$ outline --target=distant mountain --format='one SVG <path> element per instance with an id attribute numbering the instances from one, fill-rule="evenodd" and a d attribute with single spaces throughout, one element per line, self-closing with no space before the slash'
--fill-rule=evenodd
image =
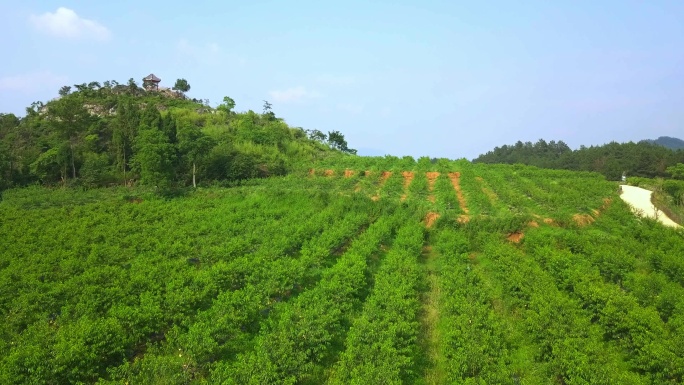
<path id="1" fill-rule="evenodd" d="M 664 136 L 662 136 L 655 140 L 645 140 L 648 142 L 654 143 L 673 150 L 684 149 L 684 140 L 676 138 Z"/>

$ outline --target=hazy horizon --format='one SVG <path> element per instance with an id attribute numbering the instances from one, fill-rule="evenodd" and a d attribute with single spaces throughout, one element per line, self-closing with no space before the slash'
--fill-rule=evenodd
<path id="1" fill-rule="evenodd" d="M 676 1 L 639 2 L 635 1 L 569 2 L 564 4 L 533 1 L 518 5 L 502 2 L 463 5 L 445 1 L 379 1 L 368 4 L 358 1 L 323 3 L 310 1 L 229 3 L 197 0 L 190 6 L 175 0 L 156 6 L 127 0 L 114 3 L 31 1 L 0 5 L 1 51 L 10 53 L 0 69 L 0 112 L 22 115 L 32 102 L 53 99 L 61 86 L 95 81 L 135 79 L 138 83 L 149 73 L 157 74 L 169 88 L 177 78 L 186 78 L 192 87 L 187 96 L 210 100 L 213 107 L 226 95 L 235 99 L 237 111 L 260 110 L 265 99 L 272 103 L 273 111 L 291 125 L 324 131 L 341 130 L 352 147 L 366 153 L 471 159 L 498 146 L 518 141 L 563 140 L 571 147 L 682 136 L 684 117 L 684 50 L 684 3 Z"/>

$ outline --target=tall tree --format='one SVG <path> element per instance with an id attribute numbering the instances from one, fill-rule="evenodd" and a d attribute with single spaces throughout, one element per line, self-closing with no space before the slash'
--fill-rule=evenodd
<path id="1" fill-rule="evenodd" d="M 181 79 L 177 79 L 173 87 L 172 88 L 173 90 L 178 91 L 184 93 L 188 92 L 191 88 L 191 87 L 187 80 L 182 78 Z"/>
<path id="2" fill-rule="evenodd" d="M 162 118 L 161 114 L 156 106 L 152 103 L 147 103 L 144 110 L 143 109 L 142 116 L 140 122 L 141 125 L 145 125 L 151 128 L 155 128 L 159 130 L 163 128 Z"/>
<path id="3" fill-rule="evenodd" d="M 76 179 L 76 168 L 75 163 L 78 147 L 82 144 L 82 140 L 87 133 L 87 129 L 92 122 L 93 118 L 85 107 L 81 98 L 75 97 L 67 97 L 55 101 L 50 104 L 48 111 L 48 115 L 52 124 L 55 129 L 55 137 L 54 146 L 61 147 L 65 141 L 69 150 L 70 158 L 70 163 L 72 174 L 72 178 Z"/>
<path id="4" fill-rule="evenodd" d="M 272 121 L 276 119 L 276 117 L 273 111 L 272 110 L 272 105 L 268 101 L 264 100 L 262 117 L 263 116 L 266 120 L 267 121 Z"/>
<path id="5" fill-rule="evenodd" d="M 196 189 L 196 183 L 197 165 L 208 155 L 215 144 L 213 140 L 202 132 L 199 128 L 189 123 L 184 123 L 178 132 L 178 147 L 180 152 L 181 158 L 191 168 L 192 178 L 192 184 Z"/>
<path id="6" fill-rule="evenodd" d="M 9 136 L 14 132 L 19 123 L 19 119 L 13 114 L 6 114 L 0 113 L 0 190 L 7 187 L 11 184 L 13 178 L 14 160 L 12 155 L 13 143 L 9 140 Z"/>
<path id="7" fill-rule="evenodd" d="M 218 111 L 223 111 L 230 115 L 235 107 L 235 101 L 231 98 L 227 96 L 224 96 L 223 101 L 224 102 L 217 107 Z"/>
<path id="8" fill-rule="evenodd" d="M 63 97 L 69 95 L 69 94 L 71 91 L 71 86 L 65 86 L 61 87 L 58 93 L 59 93 L 59 95 Z"/>
<path id="9" fill-rule="evenodd" d="M 138 171 L 140 176 L 140 182 L 144 185 L 155 186 L 160 189 L 164 189 L 170 186 L 172 179 L 175 151 L 174 146 L 169 143 L 168 138 L 163 132 L 155 128 L 151 128 L 142 124 L 136 138 L 134 146 L 135 153 L 132 160 L 134 169 Z"/>
<path id="10" fill-rule="evenodd" d="M 74 87 L 78 92 L 82 92 L 86 90 L 87 90 L 87 85 L 86 83 L 82 83 L 80 84 L 75 84 Z"/>
<path id="11" fill-rule="evenodd" d="M 129 168 L 129 163 L 133 153 L 134 142 L 140 122 L 140 111 L 137 104 L 133 103 L 129 98 L 119 103 L 114 121 L 112 136 L 113 145 L 114 147 L 118 166 L 123 173 L 124 181 L 124 186 L 127 182 L 126 173 Z"/>
<path id="12" fill-rule="evenodd" d="M 177 144 L 177 126 L 176 121 L 171 114 L 172 113 L 168 113 L 162 118 L 161 125 L 161 130 L 168 136 L 170 144 Z"/>
<path id="13" fill-rule="evenodd" d="M 346 151 L 347 149 L 347 143 L 342 133 L 338 131 L 333 131 L 328 133 L 328 143 L 332 148 L 337 149 L 342 151 Z"/>
<path id="14" fill-rule="evenodd" d="M 327 135 L 319 130 L 315 129 L 311 130 L 306 131 L 308 132 L 309 139 L 317 141 L 323 143 L 327 140 Z"/>

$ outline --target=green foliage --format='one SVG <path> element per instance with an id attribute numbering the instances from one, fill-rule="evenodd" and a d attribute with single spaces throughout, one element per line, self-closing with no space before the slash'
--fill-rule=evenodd
<path id="1" fill-rule="evenodd" d="M 684 162 L 684 151 L 675 151 L 647 141 L 623 143 L 612 142 L 601 146 L 581 147 L 576 150 L 572 150 L 562 141 L 557 142 L 540 140 L 536 144 L 518 142 L 514 145 L 504 145 L 479 156 L 473 162 L 488 163 L 505 163 L 512 164 L 519 163 L 541 167 L 582 171 L 594 171 L 603 174 L 608 180 L 620 180 L 624 172 L 629 176 L 650 177 L 663 177 L 668 174 L 667 167 Z"/>
<path id="2" fill-rule="evenodd" d="M 342 133 L 338 131 L 333 131 L 328 133 L 327 137 L 328 143 L 333 149 L 336 149 L 346 153 L 356 154 L 356 150 L 350 149 L 349 150 L 348 145 Z M 319 136 L 315 139 L 323 138 Z M 318 135 L 315 132 L 314 135 Z"/>
<path id="3" fill-rule="evenodd" d="M 27 187 L 4 190 L 0 205 L 0 312 L 0 383 L 302 384 L 453 383 L 675 384 L 684 381 L 684 242 L 682 232 L 634 215 L 619 198 L 617 186 L 598 173 L 543 169 L 524 165 L 487 165 L 433 158 L 348 156 L 266 114 L 213 112 L 152 96 L 135 96 L 111 83 L 82 85 L 66 97 L 89 101 L 85 112 L 73 101 L 64 101 L 18 121 L 10 116 L 0 116 L 0 160 L 8 162 L 0 175 L 13 184 L 43 177 L 46 184 L 69 180 L 64 188 Z M 683 192 L 681 181 L 650 181 L 630 178 L 629 182 L 653 186 L 672 197 Z M 189 184 L 191 177 L 199 179 L 199 187 L 174 197 L 160 197 L 154 190 Z M 126 172 L 140 183 L 129 187 L 90 188 L 109 184 Z M 103 110 L 90 97 L 105 103 L 114 102 Z M 76 130 L 59 119 L 74 119 Z M 79 184 L 70 188 L 74 170 Z"/>
<path id="4" fill-rule="evenodd" d="M 415 180 L 406 188 L 400 170 L 385 178 L 380 172 L 346 177 L 338 170 L 334 176 L 291 176 L 251 182 L 233 189 L 198 189 L 187 197 L 163 200 L 143 190 L 9 190 L 0 204 L 0 235 L 11 244 L 33 244 L 1 253 L 3 292 L 0 303 L 13 314 L 2 327 L 2 381 L 7 383 L 56 382 L 143 383 L 377 383 L 417 383 L 433 372 L 437 383 L 543 383 L 561 379 L 566 383 L 622 383 L 677 382 L 681 375 L 679 337 L 684 266 L 677 257 L 684 249 L 680 237 L 639 223 L 626 208 L 614 203 L 589 230 L 572 226 L 527 228 L 536 211 L 563 221 L 564 210 L 599 207 L 616 190 L 596 175 L 522 167 L 486 166 L 441 160 L 385 158 L 357 159 L 367 169 L 412 170 Z M 201 172 L 227 172 L 246 148 L 239 151 L 224 143 L 213 147 L 205 161 L 208 166 L 230 153 L 223 166 Z M 181 119 L 178 132 L 179 149 L 195 151 L 186 145 L 203 140 L 201 131 Z M 143 128 L 138 137 L 153 149 L 170 147 L 168 136 L 159 129 Z M 459 171 L 466 205 L 460 206 L 448 176 Z M 443 215 L 432 230 L 426 230 L 421 220 L 429 209 Z M 505 235 L 525 231 L 521 245 L 511 246 Z M 430 306 L 425 302 L 428 280 L 437 298 Z M 496 209 L 520 202 L 525 203 L 517 213 Z M 491 201 L 481 189 L 486 185 L 501 201 Z M 468 206 L 469 223 L 458 222 Z M 437 180 L 424 174 L 437 168 Z M 354 158 L 338 158 L 339 163 L 352 162 Z M 355 193 L 356 183 L 369 182 Z M 428 262 L 436 267 L 426 275 Z M 366 193 L 380 196 L 376 203 Z"/>
<path id="5" fill-rule="evenodd" d="M 189 100 L 172 92 L 140 88 L 133 78 L 125 85 L 112 81 L 75 84 L 73 93 L 65 86 L 60 98 L 46 103 L 35 102 L 27 110 L 27 116 L 21 119 L 11 114 L 0 114 L 0 189 L 37 183 L 48 185 L 82 184 L 93 188 L 117 182 L 129 186 L 138 181 L 153 185 L 183 186 L 189 184 L 232 183 L 239 180 L 280 175 L 305 168 L 312 160 L 340 154 L 316 140 L 308 139 L 303 129 L 290 127 L 274 115 L 268 103 L 263 114 L 234 112 L 235 101 L 227 96 L 215 110 L 201 101 Z M 147 149 L 149 143 L 159 144 L 163 139 L 140 133 L 146 128 L 161 131 L 172 148 L 137 154 L 137 150 Z M 151 153 L 164 154 L 155 162 L 156 176 L 145 170 L 151 170 L 142 159 L 151 160 Z"/>
<path id="6" fill-rule="evenodd" d="M 184 93 L 189 91 L 191 87 L 190 86 L 190 85 L 186 79 L 180 78 L 182 79 L 177 79 L 172 89 L 175 90 L 179 91 Z"/>
<path id="7" fill-rule="evenodd" d="M 228 115 L 232 115 L 234 113 L 233 109 L 235 108 L 235 101 L 231 98 L 227 96 L 226 95 L 223 99 L 223 103 L 218 106 L 216 110 L 221 111 Z"/>
<path id="8" fill-rule="evenodd" d="M 111 171 L 110 160 L 108 154 L 88 153 L 84 157 L 84 161 L 80 171 L 82 183 L 86 186 L 91 187 L 95 187 L 105 185 L 105 184 L 115 182 Z"/>
<path id="9" fill-rule="evenodd" d="M 71 91 L 71 87 L 69 86 L 64 86 L 60 88 L 59 93 L 60 96 L 67 96 Z"/>
<path id="10" fill-rule="evenodd" d="M 669 167 L 665 170 L 675 179 L 684 179 L 684 163 L 679 163 L 677 164 Z"/>
<path id="11" fill-rule="evenodd" d="M 41 154 L 31 165 L 31 172 L 39 178 L 42 179 L 48 179 L 52 176 L 59 175 L 63 182 L 66 178 L 67 172 L 66 168 L 69 160 L 68 147 L 65 142 L 60 145 L 53 147 Z"/>
<path id="12" fill-rule="evenodd" d="M 663 182 L 662 188 L 664 192 L 668 194 L 673 200 L 675 205 L 684 205 L 684 181 L 667 180 Z"/>
<path id="13" fill-rule="evenodd" d="M 323 143 L 327 140 L 328 136 L 324 133 L 319 130 L 313 129 L 315 130 L 312 130 L 308 131 L 308 137 L 312 140 L 314 140 Z"/>
<path id="14" fill-rule="evenodd" d="M 193 186 L 196 186 L 195 175 L 197 171 L 197 166 L 199 163 L 200 173 L 204 166 L 204 161 L 215 144 L 213 140 L 202 132 L 200 129 L 189 124 L 185 124 L 180 129 L 178 133 L 178 150 L 182 159 L 186 161 L 184 168 L 186 172 L 192 174 Z M 174 137 L 175 140 L 175 132 Z"/>
<path id="15" fill-rule="evenodd" d="M 142 125 L 134 145 L 135 154 L 132 160 L 133 168 L 139 173 L 141 184 L 164 189 L 170 186 L 172 179 L 173 166 L 175 154 L 174 148 L 169 141 L 167 136 L 161 131 L 155 128 L 151 128 Z"/>

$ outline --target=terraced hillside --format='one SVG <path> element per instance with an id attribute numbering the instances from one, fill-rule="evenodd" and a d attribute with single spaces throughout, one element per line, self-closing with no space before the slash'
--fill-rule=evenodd
<path id="1" fill-rule="evenodd" d="M 509 384 L 645 384 L 682 383 L 684 372 L 684 243 L 682 233 L 634 216 L 618 196 L 617 186 L 597 174 L 546 170 L 520 166 L 475 165 L 464 161 L 351 158 L 348 163 L 321 164 L 299 175 L 256 181 L 231 189 L 205 189 L 188 196 L 166 200 L 132 190 L 92 190 L 80 193 L 31 189 L 8 191 L 0 204 L 0 269 L 0 312 L 5 322 L 0 325 L 0 383 L 64 383 L 389 384 Z"/>

